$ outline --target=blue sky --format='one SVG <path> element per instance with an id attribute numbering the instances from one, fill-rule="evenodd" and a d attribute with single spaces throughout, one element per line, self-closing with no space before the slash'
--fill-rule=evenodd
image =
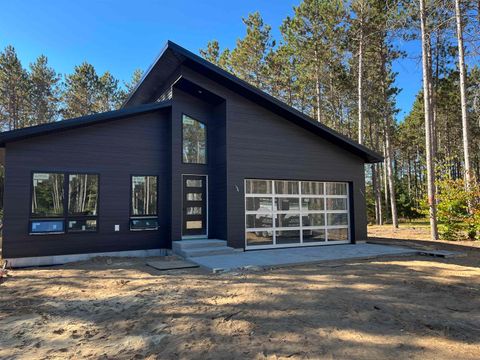
<path id="1" fill-rule="evenodd" d="M 272 26 L 274 36 L 279 39 L 279 26 L 285 17 L 292 14 L 292 7 L 299 4 L 300 0 L 174 0 L 155 1 L 151 0 L 76 0 L 31 0 L 11 1 L 3 0 L 0 16 L 0 49 L 9 44 L 14 46 L 25 67 L 40 54 L 45 54 L 49 59 L 50 64 L 60 73 L 71 73 L 74 66 L 86 60 L 94 65 L 99 73 L 109 69 L 113 75 L 122 80 L 128 80 L 135 68 L 146 69 L 156 57 L 167 40 L 171 40 L 196 53 L 210 40 L 217 39 L 222 46 L 234 47 L 236 39 L 243 36 L 245 29 L 241 19 L 251 12 L 260 11 L 266 23 Z M 398 73 L 397 86 L 403 89 L 397 99 L 400 112 L 397 118 L 401 119 L 408 112 L 421 85 L 421 70 L 418 55 L 418 44 L 412 43 L 398 45 L 414 55 L 396 63 L 394 69 Z"/>

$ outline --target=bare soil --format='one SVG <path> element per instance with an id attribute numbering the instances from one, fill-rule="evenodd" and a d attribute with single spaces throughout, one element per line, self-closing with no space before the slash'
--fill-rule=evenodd
<path id="1" fill-rule="evenodd" d="M 144 359 L 437 359 L 478 359 L 480 355 L 480 250 L 459 245 L 468 256 L 444 259 L 416 256 L 379 258 L 374 260 L 333 262 L 314 265 L 252 272 L 212 274 L 200 269 L 177 270 L 161 272 L 145 265 L 145 259 L 121 259 L 99 258 L 90 261 L 55 267 L 12 270 L 0 285 L 0 359 Z M 380 237 L 381 233 L 375 229 L 376 241 L 385 242 L 398 241 Z M 399 243 L 417 246 L 430 246 L 408 240 Z"/>

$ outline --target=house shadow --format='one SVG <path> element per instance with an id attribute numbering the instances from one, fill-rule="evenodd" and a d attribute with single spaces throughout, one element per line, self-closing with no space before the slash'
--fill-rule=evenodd
<path id="1" fill-rule="evenodd" d="M 71 265 L 67 274 L 53 278 L 55 271 L 44 269 L 48 275 L 34 269 L 21 271 L 8 280 L 30 285 L 27 291 L 12 291 L 11 287 L 2 289 L 1 318 L 11 321 L 0 325 L 6 331 L 16 322 L 10 319 L 23 314 L 36 314 L 44 321 L 45 333 L 27 330 L 22 336 L 22 343 L 55 349 L 66 344 L 51 334 L 64 324 L 80 324 L 76 335 L 111 353 L 110 357 L 158 356 L 162 358 L 225 359 L 250 358 L 273 355 L 294 358 L 366 358 L 419 357 L 431 350 L 426 339 L 469 344 L 480 343 L 480 329 L 476 320 L 480 314 L 479 280 L 468 281 L 464 274 L 472 269 L 459 263 L 458 275 L 450 275 L 446 282 L 442 277 L 442 264 L 462 259 L 439 259 L 416 256 L 401 256 L 325 263 L 264 271 L 230 274 L 212 274 L 200 269 L 177 270 L 161 272 L 144 265 L 129 265 L 128 261 L 113 262 L 107 272 Z M 46 290 L 46 286 L 53 289 L 60 288 L 74 289 L 76 293 L 59 295 Z M 143 338 L 142 346 L 128 348 L 126 339 Z M 430 262 L 431 266 L 417 267 L 418 260 Z M 154 340 L 159 333 L 165 335 L 159 343 Z M 80 289 L 90 296 L 81 296 Z M 70 339 L 74 345 L 77 339 Z"/>

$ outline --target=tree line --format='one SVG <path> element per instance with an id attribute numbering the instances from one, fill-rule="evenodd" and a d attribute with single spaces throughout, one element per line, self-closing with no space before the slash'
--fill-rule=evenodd
<path id="1" fill-rule="evenodd" d="M 449 210 L 441 191 L 445 180 L 462 181 L 465 189 L 476 189 L 480 175 L 480 69 L 476 63 L 480 38 L 478 32 L 480 2 L 468 0 L 303 0 L 283 22 L 280 28 L 281 39 L 274 39 L 269 25 L 265 24 L 260 13 L 256 12 L 243 19 L 246 29 L 245 37 L 237 39 L 234 49 L 222 48 L 217 40 L 211 40 L 200 52 L 203 57 L 347 136 L 383 154 L 385 162 L 367 167 L 367 198 L 370 221 L 379 224 L 389 222 L 398 228 L 398 218 L 412 218 L 426 216 L 430 218 L 433 238 L 438 239 L 436 206 Z M 392 69 L 394 63 L 408 57 L 418 56 L 402 49 L 402 45 L 413 40 L 423 55 L 415 59 L 423 66 L 423 85 L 409 114 L 403 119 L 397 119 L 398 110 L 396 97 L 401 90 L 395 87 L 396 74 Z M 470 209 L 462 209 L 465 216 L 457 221 L 474 218 L 474 224 L 479 223 L 478 194 L 472 190 L 466 198 Z"/>
<path id="2" fill-rule="evenodd" d="M 271 26 L 265 23 L 260 13 L 255 12 L 242 19 L 246 32 L 231 49 L 222 46 L 214 39 L 199 51 L 204 58 L 334 129 L 383 155 L 386 161 L 366 167 L 367 189 L 366 196 L 370 221 L 378 224 L 389 223 L 398 228 L 399 218 L 429 217 L 433 239 L 438 238 L 437 219 L 444 228 L 440 233 L 447 234 L 459 224 L 467 223 L 473 236 L 480 234 L 480 194 L 478 182 L 480 178 L 480 69 L 478 65 L 480 8 L 479 1 L 469 0 L 303 0 L 281 24 L 279 38 L 274 38 Z M 100 75 L 86 62 L 76 67 L 73 73 L 62 76 L 49 67 L 46 56 L 41 56 L 27 69 L 23 68 L 13 48 L 8 45 L 0 55 L 0 127 L 8 130 L 117 108 L 140 79 L 141 71 L 134 72 L 131 82 L 121 84 L 108 71 Z M 396 87 L 394 65 L 407 57 L 414 58 L 422 68 L 422 86 L 410 111 L 402 120 L 398 118 L 397 96 L 401 90 Z M 415 43 L 414 51 L 405 51 L 403 44 Z"/>
<path id="3" fill-rule="evenodd" d="M 140 79 L 142 74 L 140 70 L 135 70 L 129 82 L 121 83 L 108 71 L 98 74 L 93 65 L 87 62 L 74 67 L 73 73 L 62 75 L 55 71 L 48 63 L 48 59 L 45 55 L 41 55 L 26 68 L 22 64 L 13 46 L 6 46 L 0 54 L 0 128 L 5 131 L 51 122 L 66 118 L 70 118 L 117 109 Z"/>

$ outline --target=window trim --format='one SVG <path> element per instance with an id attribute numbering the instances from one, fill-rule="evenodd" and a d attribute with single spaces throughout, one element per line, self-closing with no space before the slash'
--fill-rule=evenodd
<path id="1" fill-rule="evenodd" d="M 149 175 L 135 173 L 130 175 L 129 198 L 129 231 L 133 232 L 146 231 L 157 231 L 160 229 L 159 218 L 159 204 L 160 176 L 156 174 L 147 174 Z M 156 198 L 157 202 L 156 203 L 156 210 L 157 214 L 153 215 L 133 215 L 133 177 L 156 177 L 157 181 L 156 182 L 156 193 L 157 191 Z M 157 219 L 157 223 L 158 225 L 156 229 L 131 229 L 131 221 L 136 219 Z"/>
<path id="2" fill-rule="evenodd" d="M 181 154 L 182 164 L 189 165 L 200 165 L 198 166 L 208 165 L 208 153 L 209 155 L 208 146 L 208 125 L 206 122 L 199 120 L 195 117 L 188 114 L 182 111 L 181 116 Z M 205 162 L 203 163 L 199 163 L 185 162 L 183 148 L 184 150 L 184 141 L 183 122 L 184 116 L 186 116 L 204 125 L 205 127 Z"/>
<path id="3" fill-rule="evenodd" d="M 101 177 L 100 173 L 91 171 L 82 171 L 84 170 L 74 171 L 46 170 L 32 170 L 30 173 L 30 188 L 29 217 L 27 233 L 32 236 L 45 235 L 54 235 L 77 234 L 98 233 L 100 226 L 100 211 Z M 33 177 L 35 173 L 62 174 L 64 175 L 64 181 L 63 188 L 64 192 L 63 207 L 63 214 L 59 216 L 40 216 L 33 214 L 33 210 L 32 206 L 33 200 Z M 68 213 L 69 191 L 69 176 L 72 175 L 95 175 L 98 177 L 97 192 L 97 215 L 74 215 L 70 216 Z M 63 221 L 64 227 L 63 232 L 55 232 L 33 233 L 31 231 L 31 221 L 48 221 L 50 220 Z M 85 231 L 68 231 L 68 223 L 69 219 L 75 220 L 92 219 L 97 219 L 97 225 L 95 230 Z"/>

